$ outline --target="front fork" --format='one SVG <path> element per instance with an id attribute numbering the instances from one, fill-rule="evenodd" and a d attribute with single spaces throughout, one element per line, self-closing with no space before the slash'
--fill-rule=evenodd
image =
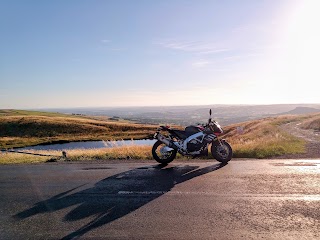
<path id="1" fill-rule="evenodd" d="M 219 146 L 223 147 L 223 143 L 225 142 L 225 139 L 219 139 L 217 136 L 212 142 L 212 144 L 217 145 L 221 145 Z"/>

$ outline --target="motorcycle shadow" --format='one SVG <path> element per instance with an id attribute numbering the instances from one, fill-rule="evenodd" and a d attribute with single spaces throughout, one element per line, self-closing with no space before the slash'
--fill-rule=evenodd
<path id="1" fill-rule="evenodd" d="M 217 164 L 202 168 L 198 166 L 180 165 L 165 165 L 163 164 L 138 168 L 109 177 L 98 182 L 91 188 L 73 193 L 77 188 L 69 190 L 44 201 L 37 203 L 31 208 L 19 213 L 13 217 L 17 220 L 22 220 L 40 214 L 49 214 L 56 211 L 73 206 L 77 206 L 66 214 L 62 220 L 67 228 L 66 222 L 72 222 L 84 219 L 88 217 L 93 217 L 94 219 L 78 229 L 63 237 L 62 239 L 71 239 L 80 237 L 94 229 L 98 228 L 124 216 L 138 209 L 148 203 L 168 192 L 176 185 L 187 181 L 194 178 L 217 170 L 228 164 Z M 70 227 L 70 230 L 74 228 Z"/>

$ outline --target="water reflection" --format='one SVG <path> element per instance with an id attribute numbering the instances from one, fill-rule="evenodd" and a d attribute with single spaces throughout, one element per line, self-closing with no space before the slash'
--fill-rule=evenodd
<path id="1" fill-rule="evenodd" d="M 103 148 L 110 148 L 118 146 L 137 145 L 153 145 L 155 142 L 155 140 L 145 139 L 141 139 L 143 140 L 132 140 L 110 141 L 97 141 L 77 142 L 73 142 L 60 144 L 42 145 L 33 146 L 17 149 L 20 150 L 31 150 L 29 149 L 38 150 L 61 150 L 82 149 Z"/>

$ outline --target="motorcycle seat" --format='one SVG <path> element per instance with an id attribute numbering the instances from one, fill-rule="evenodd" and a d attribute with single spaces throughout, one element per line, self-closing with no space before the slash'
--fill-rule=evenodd
<path id="1" fill-rule="evenodd" d="M 173 130 L 176 135 L 181 139 L 183 139 L 183 140 L 196 133 L 200 131 L 195 132 L 193 131 L 174 130 Z"/>
<path id="2" fill-rule="evenodd" d="M 187 138 L 189 136 L 187 136 L 185 131 L 181 130 L 172 130 L 174 133 L 175 134 L 181 139 L 183 139 L 183 140 Z"/>

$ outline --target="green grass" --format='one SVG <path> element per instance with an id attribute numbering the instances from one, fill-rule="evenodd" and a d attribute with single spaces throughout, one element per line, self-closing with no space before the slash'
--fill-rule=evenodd
<path id="1" fill-rule="evenodd" d="M 305 142 L 302 140 L 288 136 L 286 138 L 282 138 L 282 140 L 276 139 L 272 141 L 259 140 L 248 144 L 241 145 L 235 144 L 233 145 L 234 155 L 235 158 L 257 158 L 261 159 L 266 158 L 270 158 L 287 154 L 304 153 L 305 151 Z"/>

